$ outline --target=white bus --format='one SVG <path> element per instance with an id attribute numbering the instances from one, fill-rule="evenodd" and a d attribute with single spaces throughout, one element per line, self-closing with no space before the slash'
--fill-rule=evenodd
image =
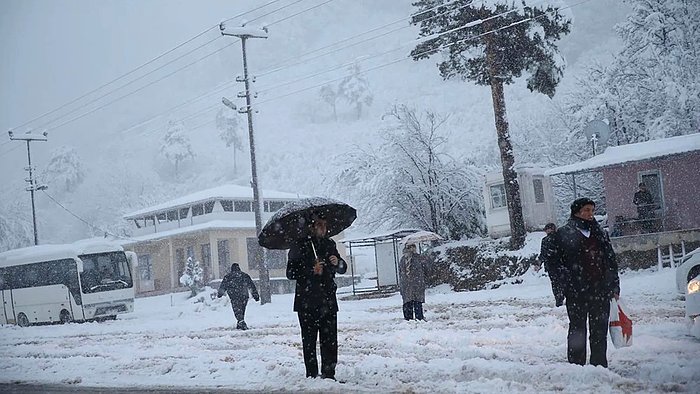
<path id="1" fill-rule="evenodd" d="M 33 324 L 114 319 L 117 314 L 132 312 L 134 303 L 134 292 L 132 270 L 137 263 L 135 253 L 125 252 L 121 246 L 99 240 L 85 240 L 73 244 L 57 245 L 42 245 L 7 251 L 0 254 L 0 324 L 16 324 L 23 327 Z"/>

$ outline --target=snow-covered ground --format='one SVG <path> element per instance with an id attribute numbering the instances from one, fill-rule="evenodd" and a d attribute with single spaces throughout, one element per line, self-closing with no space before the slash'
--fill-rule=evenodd
<path id="1" fill-rule="evenodd" d="M 81 387 L 196 388 L 265 391 L 359 392 L 654 392 L 677 391 L 700 392 L 700 341 L 688 335 L 683 302 L 674 291 L 674 270 L 623 273 L 621 280 L 622 292 L 634 323 L 634 346 L 622 349 L 608 348 L 609 368 L 570 365 L 565 361 L 567 321 L 564 307 L 554 308 L 547 278 L 527 272 L 523 283 L 486 291 L 454 293 L 444 286 L 429 290 L 425 306 L 427 322 L 403 321 L 400 297 L 340 302 L 339 325 L 339 362 L 336 376 L 347 383 L 305 379 L 297 317 L 291 310 L 292 295 L 273 296 L 273 303 L 263 306 L 250 302 L 246 319 L 252 330 L 237 332 L 227 298 L 197 303 L 186 299 L 187 293 L 136 299 L 136 311 L 110 322 L 30 327 L 5 326 L 0 328 L 0 383 L 16 382 L 75 385 Z"/>

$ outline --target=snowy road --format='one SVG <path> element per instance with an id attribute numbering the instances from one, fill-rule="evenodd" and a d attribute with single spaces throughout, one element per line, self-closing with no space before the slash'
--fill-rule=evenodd
<path id="1" fill-rule="evenodd" d="M 233 316 L 226 299 L 195 304 L 183 294 L 137 299 L 135 312 L 110 322 L 20 328 L 8 325 L 0 328 L 0 383 L 16 382 L 83 387 L 162 389 L 227 389 L 252 391 L 361 392 L 658 392 L 677 391 L 700 392 L 700 341 L 689 336 L 682 301 L 674 291 L 674 271 L 667 269 L 661 272 L 646 271 L 622 274 L 622 292 L 634 323 L 634 347 L 621 349 L 608 348 L 609 369 L 568 365 L 565 354 L 566 316 L 564 307 L 554 309 L 548 279 L 526 274 L 525 283 L 488 291 L 455 293 L 444 287 L 430 290 L 426 301 L 426 322 L 402 321 L 399 297 L 356 301 L 341 301 L 339 317 L 339 363 L 336 375 L 347 384 L 304 379 L 297 316 L 291 311 L 292 295 L 274 296 L 272 305 L 249 304 L 246 320 L 252 329 L 244 332 L 233 330 Z"/>

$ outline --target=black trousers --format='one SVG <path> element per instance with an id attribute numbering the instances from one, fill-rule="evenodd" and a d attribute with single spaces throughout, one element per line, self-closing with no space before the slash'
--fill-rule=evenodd
<path id="1" fill-rule="evenodd" d="M 602 294 L 589 293 L 571 296 L 567 295 L 566 300 L 566 306 L 569 319 L 569 326 L 567 342 L 567 354 L 569 363 L 584 365 L 586 361 L 586 347 L 587 321 L 590 332 L 589 340 L 591 352 L 590 361 L 591 365 L 607 367 L 607 338 L 610 308 L 610 297 Z"/>
<path id="2" fill-rule="evenodd" d="M 337 360 L 338 345 L 337 334 L 337 311 L 327 311 L 323 312 L 315 311 L 304 311 L 298 313 L 301 330 L 303 353 L 307 377 L 316 377 L 318 374 L 318 365 L 316 349 L 317 337 L 320 337 L 321 365 L 321 372 L 324 377 L 334 377 Z"/>
<path id="3" fill-rule="evenodd" d="M 246 308 L 247 306 L 248 298 L 231 298 L 231 304 L 236 320 L 240 322 L 244 321 Z"/>
<path id="4" fill-rule="evenodd" d="M 415 319 L 420 320 L 424 320 L 424 316 L 423 311 L 422 302 L 416 301 L 410 301 L 403 304 L 403 312 L 405 320 L 410 320 L 414 318 L 414 312 L 415 314 Z"/>

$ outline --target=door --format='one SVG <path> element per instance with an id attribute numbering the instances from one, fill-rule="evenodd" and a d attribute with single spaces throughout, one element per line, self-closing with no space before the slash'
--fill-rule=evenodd
<path id="1" fill-rule="evenodd" d="M 655 205 L 657 203 L 657 218 L 664 212 L 664 205 L 663 190 L 661 176 L 658 170 L 652 170 L 654 171 L 639 172 L 639 182 L 642 182 L 646 185 L 647 189 L 653 197 Z"/>

